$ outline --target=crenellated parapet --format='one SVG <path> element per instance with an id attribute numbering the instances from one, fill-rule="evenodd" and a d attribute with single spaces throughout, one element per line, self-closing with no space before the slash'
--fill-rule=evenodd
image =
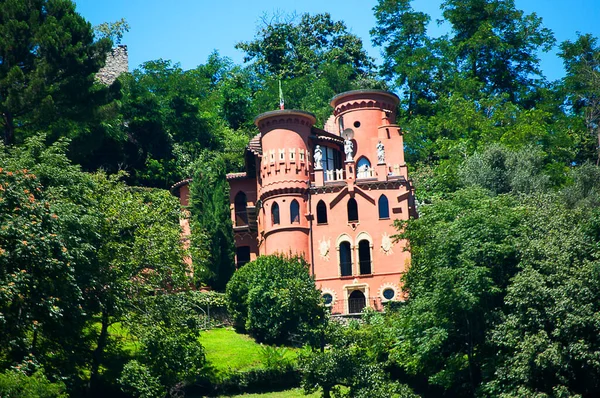
<path id="1" fill-rule="evenodd" d="M 391 124 L 395 123 L 396 108 L 399 102 L 399 98 L 394 94 L 387 91 L 379 90 L 355 90 L 342 93 L 334 97 L 331 101 L 331 105 L 334 109 L 333 114 L 336 118 L 342 114 L 350 111 L 365 110 L 374 110 L 382 112 L 382 119 L 388 119 L 387 124 Z M 353 128 L 349 125 L 344 127 Z"/>

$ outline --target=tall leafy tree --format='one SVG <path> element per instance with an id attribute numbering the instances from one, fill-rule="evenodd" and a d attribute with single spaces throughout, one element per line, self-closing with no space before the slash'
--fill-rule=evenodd
<path id="1" fill-rule="evenodd" d="M 313 15 L 303 13 L 297 23 L 292 16 L 286 20 L 278 17 L 269 20 L 263 19 L 263 23 L 258 32 L 257 38 L 251 41 L 238 43 L 236 47 L 246 52 L 245 61 L 253 61 L 260 74 L 289 79 L 317 71 L 321 64 L 334 61 L 341 65 L 351 65 L 357 74 L 369 72 L 373 65 L 373 61 L 363 48 L 361 40 L 356 36 L 350 33 L 343 22 L 332 20 L 329 13 Z"/>
<path id="2" fill-rule="evenodd" d="M 566 76 L 563 81 L 566 96 L 573 113 L 582 119 L 589 134 L 587 138 L 594 141 L 596 148 L 596 164 L 600 164 L 600 46 L 597 38 L 589 34 L 579 35 L 576 41 L 566 41 L 560 44 L 559 56 L 563 59 L 566 71 Z"/>
<path id="3" fill-rule="evenodd" d="M 231 220 L 229 193 L 229 185 L 226 179 L 226 166 L 222 155 L 205 152 L 196 162 L 194 175 L 190 188 L 190 207 L 192 218 L 192 246 L 195 251 L 192 254 L 195 271 L 199 283 L 206 284 L 217 290 L 224 290 L 235 269 L 234 262 L 234 245 L 233 228 Z"/>
<path id="4" fill-rule="evenodd" d="M 436 88 L 443 79 L 442 70 L 446 73 L 452 70 L 452 64 L 448 62 L 442 69 L 441 64 L 444 60 L 439 53 L 439 48 L 443 41 L 430 38 L 427 34 L 427 26 L 431 20 L 430 16 L 422 12 L 415 12 L 410 5 L 411 0 L 380 0 L 374 8 L 377 25 L 371 31 L 373 44 L 382 48 L 383 62 L 381 69 L 381 74 L 393 82 L 393 87 L 402 92 L 403 104 L 408 116 L 424 113 L 426 104 L 434 100 L 436 96 Z"/>
<path id="5" fill-rule="evenodd" d="M 495 311 L 501 308 L 507 285 L 516 272 L 518 256 L 515 244 L 518 240 L 523 213 L 514 198 L 503 196 L 493 198 L 475 188 L 457 192 L 420 209 L 420 218 L 409 222 L 400 237 L 408 240 L 412 256 L 411 266 L 404 280 L 409 299 L 406 306 L 399 312 L 396 322 L 397 344 L 390 354 L 393 361 L 407 373 L 427 380 L 431 393 L 441 395 L 445 391 L 448 396 L 474 396 L 483 380 L 483 369 L 488 357 L 487 334 L 496 323 Z"/>
<path id="6" fill-rule="evenodd" d="M 528 98 L 542 76 L 537 55 L 538 50 L 549 51 L 554 43 L 554 37 L 551 31 L 543 26 L 541 18 L 534 13 L 526 14 L 515 7 L 514 0 L 447 0 L 442 3 L 443 17 L 450 23 L 452 34 L 450 40 L 456 61 L 466 76 L 482 83 L 485 91 L 492 94 L 506 94 L 511 101 L 526 104 Z"/>
<path id="7" fill-rule="evenodd" d="M 255 71 L 257 86 L 254 95 L 254 108 L 257 113 L 276 109 L 279 103 L 278 79 L 282 81 L 284 99 L 286 108 L 298 108 L 308 110 L 316 114 L 318 123 L 323 124 L 330 113 L 329 100 L 336 94 L 348 90 L 362 88 L 383 88 L 383 84 L 373 78 L 373 61 L 367 54 L 362 45 L 361 39 L 350 33 L 343 22 L 333 20 L 329 14 L 303 14 L 298 19 L 274 17 L 271 21 L 264 19 L 254 40 L 247 42 L 240 42 L 235 46 L 246 53 L 245 62 L 251 62 L 250 68 Z"/>
<path id="8" fill-rule="evenodd" d="M 112 46 L 109 38 L 95 41 L 92 26 L 76 12 L 74 3 L 69 0 L 34 0 L 28 1 L 8 0 L 0 3 L 0 112 L 5 144 L 13 144 L 40 130 L 52 130 L 61 135 L 77 130 L 72 125 L 90 118 L 96 105 L 105 102 L 105 95 L 102 88 L 94 88 L 94 75 L 104 63 L 106 55 Z"/>

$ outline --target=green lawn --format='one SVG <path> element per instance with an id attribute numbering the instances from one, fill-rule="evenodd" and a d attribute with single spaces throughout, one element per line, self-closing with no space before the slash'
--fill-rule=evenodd
<path id="1" fill-rule="evenodd" d="M 261 345 L 257 343 L 251 338 L 245 335 L 236 333 L 232 328 L 218 328 L 202 332 L 200 338 L 200 343 L 204 346 L 206 357 L 209 362 L 215 369 L 219 373 L 225 373 L 227 370 L 240 371 L 248 370 L 260 366 L 261 360 Z"/>
<path id="2" fill-rule="evenodd" d="M 314 394 L 304 395 L 304 394 L 302 389 L 293 389 L 291 390 L 259 394 L 252 394 L 236 395 L 231 398 L 238 398 L 242 397 L 247 398 L 305 398 L 307 397 L 312 398 L 316 398 L 321 396 L 319 392 L 312 393 Z"/>

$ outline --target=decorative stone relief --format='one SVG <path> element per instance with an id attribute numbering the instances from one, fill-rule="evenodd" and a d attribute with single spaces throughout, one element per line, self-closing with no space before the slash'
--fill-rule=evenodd
<path id="1" fill-rule="evenodd" d="M 331 244 L 330 239 L 323 238 L 323 239 L 319 241 L 319 251 L 320 257 L 327 261 L 329 261 L 329 257 Z"/>
<path id="2" fill-rule="evenodd" d="M 384 254 L 389 255 L 393 254 L 393 249 L 392 251 L 393 243 L 392 239 L 387 233 L 383 233 L 382 236 L 381 250 Z"/>

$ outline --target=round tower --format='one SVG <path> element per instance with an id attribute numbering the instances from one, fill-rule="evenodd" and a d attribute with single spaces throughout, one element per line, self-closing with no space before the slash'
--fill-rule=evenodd
<path id="1" fill-rule="evenodd" d="M 271 254 L 277 252 L 285 254 L 293 253 L 302 254 L 309 260 L 309 222 L 307 218 L 308 210 L 307 198 L 312 166 L 311 148 L 309 142 L 312 127 L 316 120 L 313 114 L 297 110 L 279 110 L 264 113 L 256 117 L 254 122 L 261 132 L 262 157 L 258 174 L 259 180 L 259 188 L 258 197 L 261 203 L 261 208 L 259 212 L 260 241 L 260 254 Z"/>
<path id="2" fill-rule="evenodd" d="M 371 167 L 384 163 L 388 165 L 404 165 L 403 139 L 401 130 L 396 124 L 396 110 L 400 100 L 395 94 L 381 90 L 356 90 L 342 93 L 334 97 L 331 101 L 331 105 L 334 109 L 336 125 L 341 133 L 345 130 L 351 129 L 353 131 L 354 159 L 357 169 L 360 165 L 361 158 L 369 161 Z M 385 162 L 379 161 L 377 148 L 380 141 L 385 149 Z"/>

